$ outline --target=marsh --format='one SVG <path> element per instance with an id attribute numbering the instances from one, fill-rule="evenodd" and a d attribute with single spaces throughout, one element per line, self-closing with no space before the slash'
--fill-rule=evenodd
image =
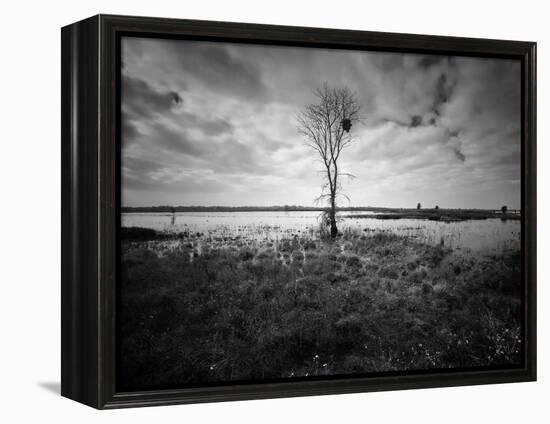
<path id="1" fill-rule="evenodd" d="M 120 116 L 121 120 L 119 260 L 117 270 L 117 388 L 124 390 L 168 388 L 350 376 L 508 368 L 519 367 L 525 346 L 522 319 L 522 267 L 521 118 L 521 63 L 515 59 L 315 48 L 123 36 L 121 42 Z"/>
<path id="2" fill-rule="evenodd" d="M 233 212 L 195 211 L 196 212 L 160 213 L 149 212 L 133 213 L 123 213 L 121 218 L 123 227 L 141 227 L 169 233 L 201 233 L 200 239 L 207 240 L 232 239 L 236 237 L 248 240 L 271 240 L 272 242 L 297 235 L 307 235 L 313 238 L 319 237 L 320 211 L 269 211 Z M 442 242 L 447 247 L 488 253 L 493 252 L 499 253 L 503 250 L 511 248 L 519 248 L 520 236 L 520 221 L 515 219 L 505 219 L 494 217 L 489 219 L 448 222 L 414 219 L 364 219 L 365 214 L 375 216 L 388 215 L 388 211 L 380 212 L 358 210 L 350 212 L 341 212 L 346 218 L 339 219 L 342 231 L 361 231 L 365 232 L 382 231 L 410 237 L 420 241 L 433 244 Z"/>
<path id="3" fill-rule="evenodd" d="M 342 233 L 334 240 L 319 231 L 318 212 L 264 212 L 234 213 L 178 213 L 174 224 L 170 214 L 125 214 L 122 219 L 122 279 L 123 285 L 122 330 L 125 335 L 122 347 L 126 363 L 124 379 L 130 386 L 185 384 L 192 385 L 226 381 L 292 378 L 326 375 L 363 374 L 421 369 L 516 365 L 520 359 L 521 344 L 519 234 L 518 221 L 485 220 L 445 223 L 417 220 L 368 220 L 350 218 L 342 220 Z"/>

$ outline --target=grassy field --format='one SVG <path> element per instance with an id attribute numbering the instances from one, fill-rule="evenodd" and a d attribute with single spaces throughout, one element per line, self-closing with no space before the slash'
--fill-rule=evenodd
<path id="1" fill-rule="evenodd" d="M 125 229 L 122 243 L 121 329 L 122 386 L 129 387 L 180 384 L 198 385 L 210 382 L 284 378 L 440 368 L 514 365 L 520 362 L 520 251 L 488 256 L 460 253 L 441 246 L 426 245 L 409 238 L 385 233 L 360 233 L 348 232 L 334 241 L 295 237 L 274 243 L 257 244 L 231 239 L 220 248 L 150 232 Z"/>

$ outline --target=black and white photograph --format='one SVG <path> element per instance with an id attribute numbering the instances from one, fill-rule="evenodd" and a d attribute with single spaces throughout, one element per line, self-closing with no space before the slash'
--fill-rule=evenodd
<path id="1" fill-rule="evenodd" d="M 506 369 L 522 365 L 521 198 L 521 62 L 510 59 L 276 46 L 124 36 L 121 41 L 121 151 L 119 381 L 122 389 L 198 386 L 231 382 L 258 382 L 415 372 L 425 370 Z"/>
<path id="2" fill-rule="evenodd" d="M 2 177 L 2 385 L 0 423 L 39 423 L 52 416 L 59 423 L 130 423 L 349 424 L 362 421 L 405 424 L 544 423 L 550 382 L 546 358 L 550 312 L 544 282 L 550 274 L 550 261 L 546 261 L 550 224 L 544 219 L 550 198 L 549 134 L 546 74 L 550 68 L 550 28 L 541 2 L 529 0 L 507 4 L 466 0 L 443 6 L 436 0 L 367 2 L 318 0 L 157 2 L 139 0 L 49 1 L 28 0 L 3 4 Z"/>

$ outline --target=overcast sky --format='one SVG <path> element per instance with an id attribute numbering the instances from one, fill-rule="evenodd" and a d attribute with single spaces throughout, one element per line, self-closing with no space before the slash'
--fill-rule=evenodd
<path id="1" fill-rule="evenodd" d="M 353 206 L 415 207 L 419 201 L 425 207 L 498 208 L 503 205 L 520 208 L 520 63 L 507 60 L 312 49 L 158 39 L 124 38 L 122 45 L 122 204 L 126 206 L 170 205 L 311 205 L 320 192 L 322 182 L 321 167 L 315 152 L 307 148 L 297 130 L 296 116 L 304 106 L 315 101 L 314 90 L 325 82 L 334 87 L 347 86 L 358 94 L 363 122 L 353 128 L 355 143 L 342 153 L 340 169 L 355 175 L 356 179 L 344 181 L 344 190 Z"/>

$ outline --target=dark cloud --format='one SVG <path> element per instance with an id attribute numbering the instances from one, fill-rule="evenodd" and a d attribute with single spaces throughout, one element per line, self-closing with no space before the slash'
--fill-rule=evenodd
<path id="1" fill-rule="evenodd" d="M 122 74 L 121 97 L 122 111 L 122 128 L 121 132 L 123 149 L 133 144 L 143 135 L 139 130 L 138 125 L 142 125 L 156 117 L 172 113 L 183 101 L 179 93 L 174 91 L 158 89 L 153 88 L 149 83 L 141 79 Z"/>
<path id="2" fill-rule="evenodd" d="M 181 67 L 189 72 L 198 72 L 205 84 L 226 91 L 236 91 L 248 96 L 255 96 L 262 93 L 264 88 L 258 68 L 254 63 L 247 63 L 241 60 L 231 53 L 231 46 L 211 43 L 198 43 L 190 44 L 184 52 L 175 42 L 171 50 Z"/>
<path id="3" fill-rule="evenodd" d="M 422 117 L 418 115 L 413 115 L 411 118 L 409 126 L 413 128 L 418 126 L 422 124 Z"/>
<path id="4" fill-rule="evenodd" d="M 211 118 L 202 116 L 199 114 L 196 115 L 188 112 L 185 112 L 180 115 L 181 123 L 188 127 L 192 127 L 197 129 L 207 136 L 214 136 L 222 134 L 228 134 L 233 132 L 233 126 L 229 121 L 224 119 L 215 117 Z"/>
<path id="5" fill-rule="evenodd" d="M 439 64 L 443 61 L 447 59 L 447 57 L 439 55 L 422 55 L 424 56 L 419 56 L 419 60 L 418 62 L 420 66 L 424 68 L 428 68 L 437 64 Z"/>
<path id="6" fill-rule="evenodd" d="M 176 129 L 170 128 L 158 123 L 151 126 L 151 131 L 147 138 L 147 143 L 152 145 L 156 148 L 162 148 L 169 151 L 182 154 L 201 157 L 206 155 L 210 152 L 209 145 L 191 137 L 188 132 L 182 129 Z"/>
<path id="7" fill-rule="evenodd" d="M 458 160 L 464 163 L 466 159 L 464 154 L 461 152 L 459 148 L 455 147 L 454 146 L 453 150 Z"/>
<path id="8" fill-rule="evenodd" d="M 197 130 L 208 136 L 232 133 L 232 125 L 226 120 L 220 118 L 197 115 L 181 110 L 183 99 L 179 93 L 175 91 L 154 89 L 150 84 L 136 77 L 123 76 L 122 91 L 122 133 L 123 147 L 128 147 L 138 139 L 145 137 L 138 128 L 139 123 L 153 129 L 155 134 L 149 134 L 146 138 L 151 142 L 156 142 L 169 148 L 187 153 L 196 153 L 200 150 L 196 147 L 199 143 L 189 140 L 188 130 Z M 165 118 L 169 117 L 174 121 L 186 129 L 171 129 L 160 123 L 159 118 Z"/>
<path id="9" fill-rule="evenodd" d="M 404 68 L 404 64 L 406 56 L 401 54 L 380 54 L 372 56 L 372 61 L 375 66 L 384 73 L 389 72 L 398 72 Z"/>
<path id="10" fill-rule="evenodd" d="M 129 174 L 139 176 L 148 176 L 156 172 L 166 165 L 154 158 L 146 157 L 137 157 L 133 156 L 125 155 L 122 162 L 122 167 L 126 174 Z M 142 179 L 146 181 L 146 178 Z"/>
<path id="11" fill-rule="evenodd" d="M 382 123 L 391 123 L 396 125 L 399 126 L 407 128 L 415 128 L 426 124 L 423 123 L 423 117 L 419 115 L 413 115 L 407 118 L 409 119 L 405 121 L 402 121 L 398 119 L 389 119 L 387 118 L 383 119 Z M 432 125 L 436 123 L 431 121 L 430 121 L 428 125 Z"/>
<path id="12" fill-rule="evenodd" d="M 155 66 L 158 72 L 164 75 L 166 79 L 177 80 L 178 84 L 186 85 L 191 83 L 195 86 L 200 85 L 203 90 L 211 91 L 246 98 L 250 101 L 261 98 L 265 93 L 266 89 L 259 68 L 259 64 L 249 60 L 243 60 L 238 54 L 240 50 L 230 43 L 192 42 L 177 40 L 156 40 L 136 38 L 126 40 L 125 58 L 128 66 L 137 60 L 142 65 Z M 187 81 L 183 81 L 177 75 L 185 75 Z"/>
<path id="13" fill-rule="evenodd" d="M 141 134 L 137 126 L 127 115 L 123 114 L 122 121 L 121 126 L 122 124 L 121 134 L 123 142 L 124 147 L 127 147 L 135 142 Z"/>
<path id="14" fill-rule="evenodd" d="M 183 102 L 180 96 L 177 92 L 168 90 L 166 91 L 153 88 L 150 84 L 143 80 L 126 75 L 122 75 L 121 93 L 123 108 L 132 118 L 140 118 L 149 117 L 154 114 L 163 114 L 172 111 L 174 107 Z"/>
<path id="15" fill-rule="evenodd" d="M 183 100 L 179 94 L 179 93 L 173 91 L 169 93 L 172 98 L 173 102 L 178 105 L 182 103 L 183 101 Z"/>
<path id="16" fill-rule="evenodd" d="M 437 80 L 436 85 L 434 102 L 432 108 L 434 114 L 438 116 L 441 114 L 441 109 L 444 104 L 448 102 L 451 97 L 456 81 L 449 81 L 449 79 L 445 73 L 442 73 Z"/>

